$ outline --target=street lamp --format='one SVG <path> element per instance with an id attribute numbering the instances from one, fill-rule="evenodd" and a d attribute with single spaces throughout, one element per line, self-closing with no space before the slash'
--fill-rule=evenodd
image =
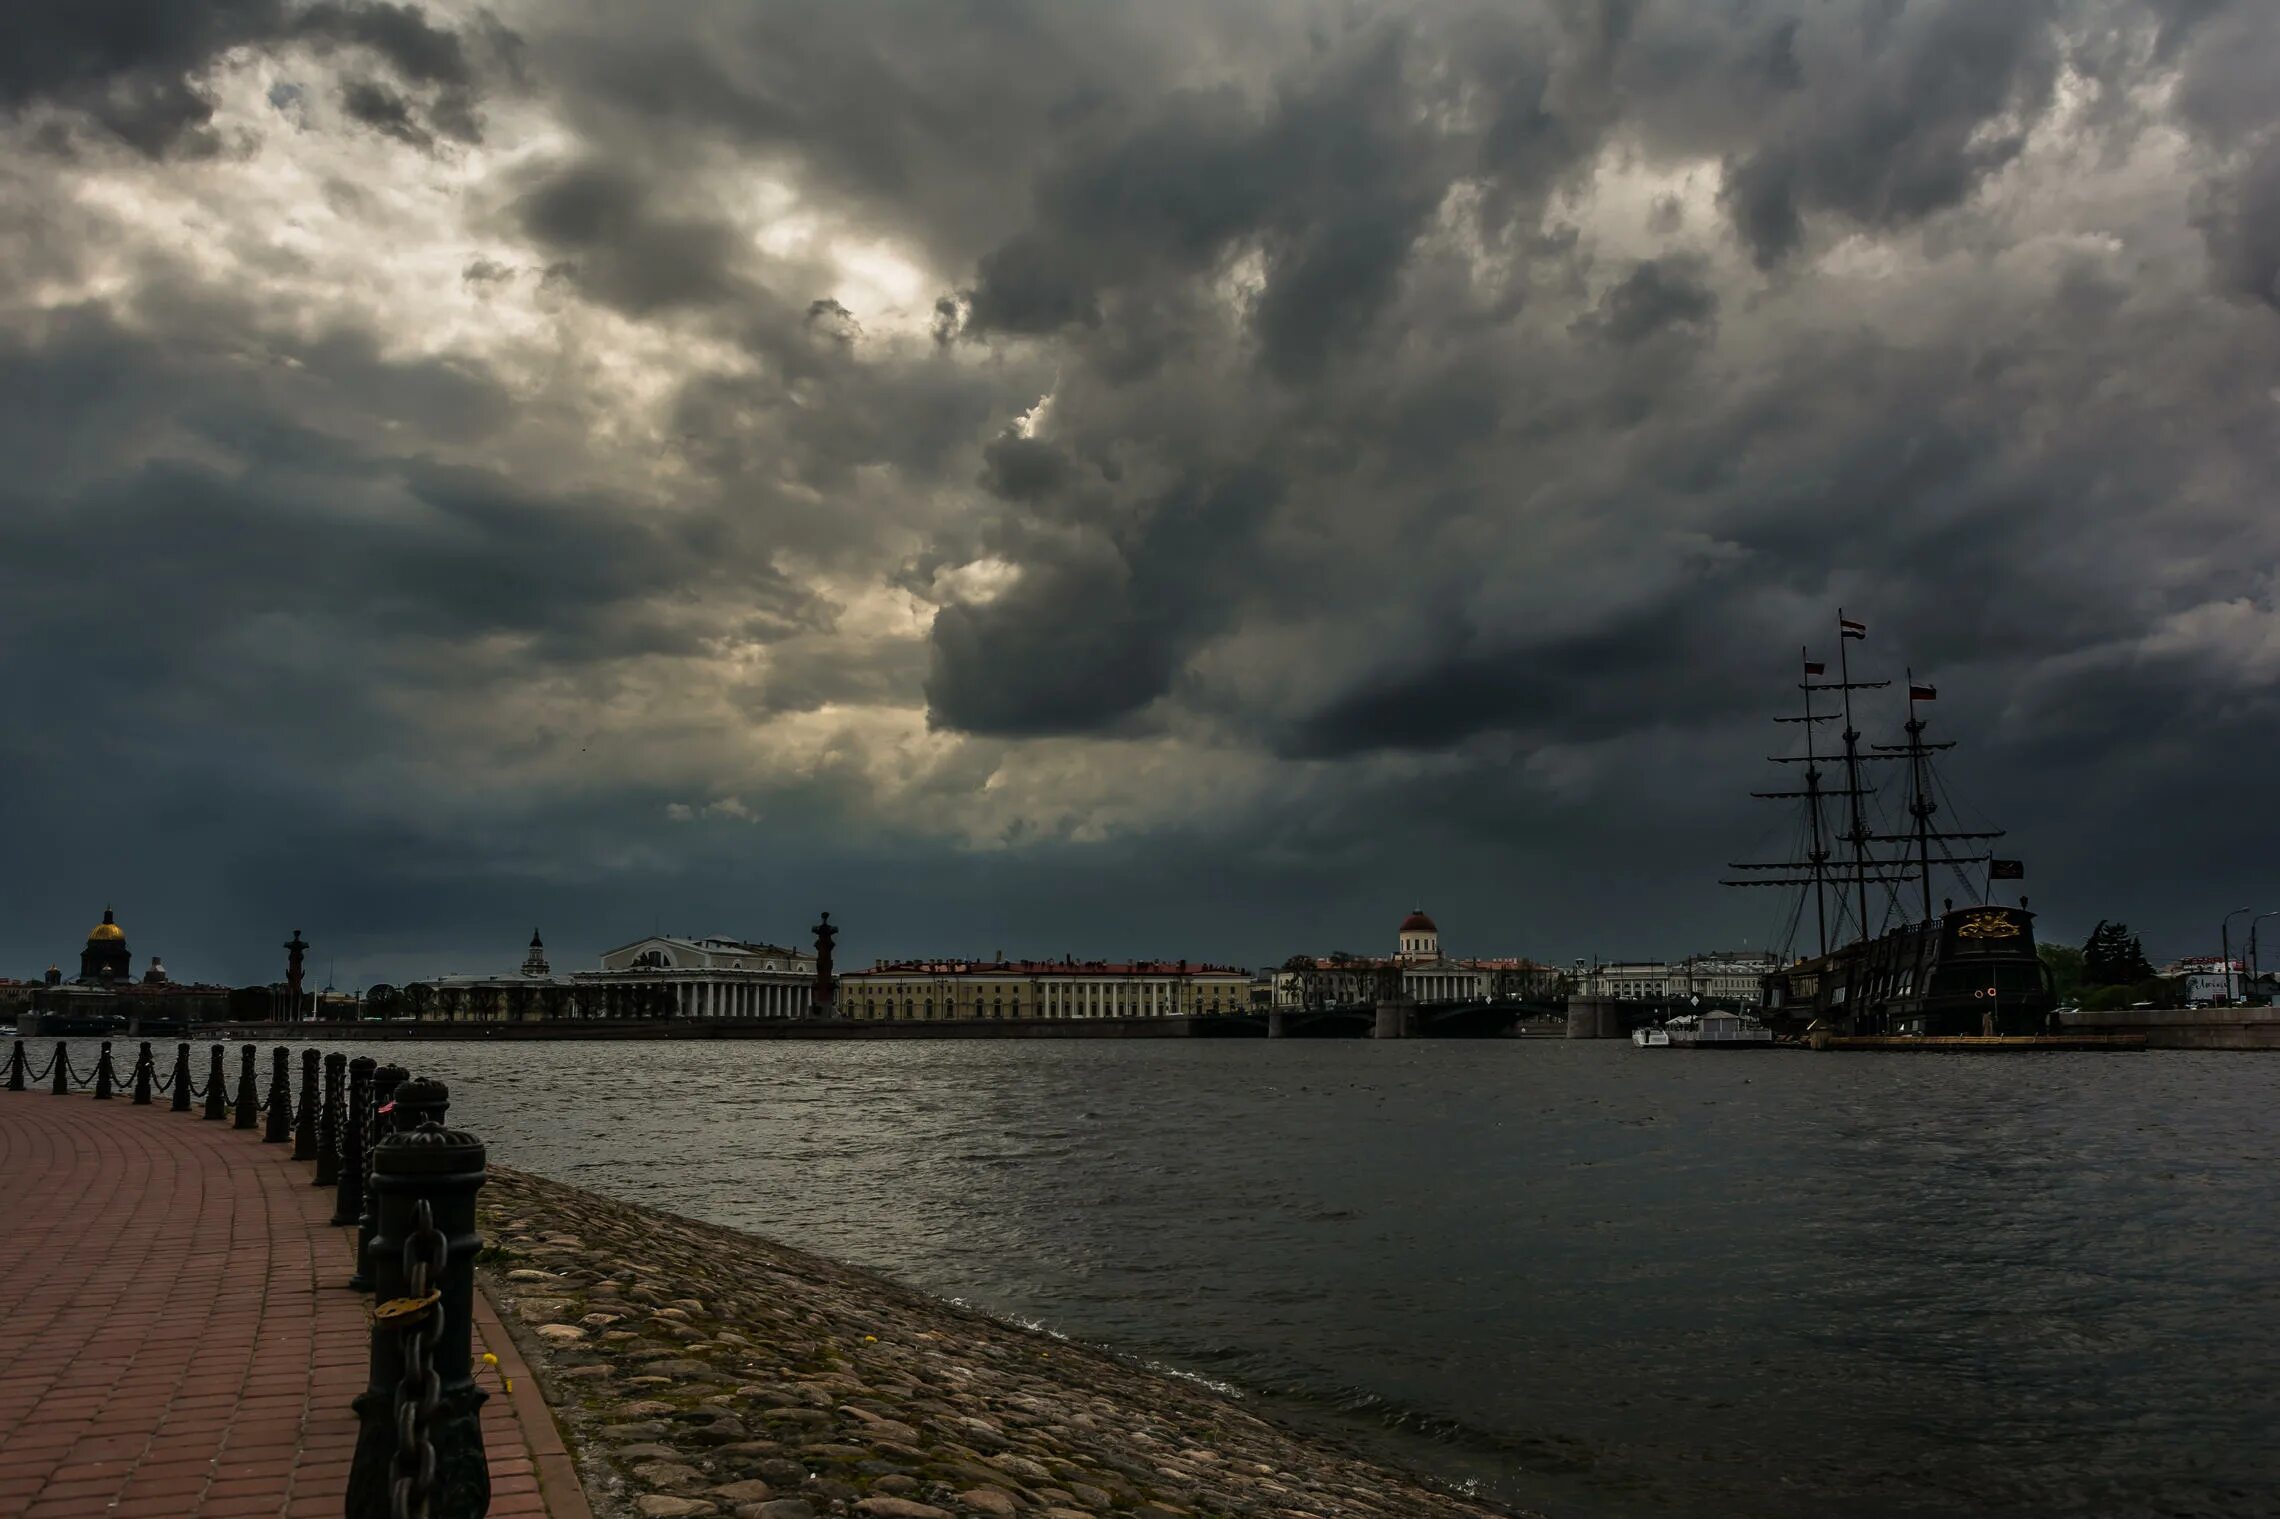
<path id="1" fill-rule="evenodd" d="M 2259 914 L 2252 918 L 2249 942 L 2249 985 L 2252 990 L 2258 978 L 2258 926 L 2264 919 L 2280 915 L 2280 909 Z"/>
<path id="2" fill-rule="evenodd" d="M 2253 912 L 2253 908 L 2244 906 L 2227 914 L 2221 922 L 2220 929 L 2222 954 L 2221 969 L 2226 989 L 2225 1000 L 2229 1005 L 2235 998 L 2235 980 L 2229 948 L 2229 924 L 2232 917 Z"/>

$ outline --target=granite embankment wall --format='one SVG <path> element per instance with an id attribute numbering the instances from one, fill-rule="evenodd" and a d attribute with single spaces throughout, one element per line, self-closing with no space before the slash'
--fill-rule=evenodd
<path id="1" fill-rule="evenodd" d="M 542 1380 L 598 1516 L 911 1519 L 1267 1519 L 1485 1519 L 1506 1512 L 1429 1486 L 1272 1423 L 1203 1386 L 943 1303 L 864 1272 L 727 1229 L 656 1212 L 513 1171 L 495 1168 L 483 1198 L 484 1280 Z"/>
<path id="2" fill-rule="evenodd" d="M 714 1039 L 875 1040 L 950 1038 L 1172 1038 L 1265 1033 L 1264 1018 L 1207 1017 L 1059 1020 L 857 1020 L 823 1019 L 536 1020 L 525 1022 L 368 1021 L 364 1022 L 232 1023 L 201 1026 L 192 1040 L 251 1040 L 256 1042 L 597 1040 Z"/>
<path id="3" fill-rule="evenodd" d="M 2096 1012 L 2078 1011 L 2060 1014 L 2061 1025 L 2067 1032 L 2145 1033 L 2150 1049 L 2254 1050 L 2280 1051 L 2280 1007 L 2214 1007 L 2195 1009 L 2126 1009 Z"/>

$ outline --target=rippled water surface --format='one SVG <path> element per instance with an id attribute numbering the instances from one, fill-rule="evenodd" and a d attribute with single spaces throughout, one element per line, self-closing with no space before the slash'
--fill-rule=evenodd
<path id="1" fill-rule="evenodd" d="M 455 1122 L 483 1134 L 505 1162 L 872 1266 L 937 1292 L 1227 1383 L 1286 1416 L 1332 1425 L 1387 1457 L 1557 1516 L 2280 1515 L 2279 1058 L 2234 1054 L 1990 1057 L 1700 1054 L 1570 1042 L 963 1042 L 413 1045 L 374 1050 L 452 1082 Z"/>

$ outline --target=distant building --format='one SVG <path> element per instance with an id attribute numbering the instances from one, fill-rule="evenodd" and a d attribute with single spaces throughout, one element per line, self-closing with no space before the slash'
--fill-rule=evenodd
<path id="1" fill-rule="evenodd" d="M 815 956 L 781 946 L 724 937 L 687 938 L 653 935 L 605 952 L 597 969 L 554 975 L 540 934 L 535 928 L 519 973 L 511 976 L 445 976 L 406 985 L 370 1016 L 406 1016 L 439 1021 L 523 1021 L 561 1019 L 786 1018 L 810 1016 L 814 992 Z"/>
<path id="2" fill-rule="evenodd" d="M 1008 961 L 1001 954 L 993 960 L 915 960 L 877 963 L 870 969 L 839 976 L 839 1016 L 875 1020 L 1151 1018 L 1246 1012 L 1251 1006 L 1251 973 L 1243 968 L 1183 961 Z"/>
<path id="3" fill-rule="evenodd" d="M 1606 962 L 1579 974 L 1578 989 L 1584 997 L 1664 1003 L 1686 1001 L 1693 998 L 1736 1006 L 1755 1006 L 1763 1001 L 1763 978 L 1780 967 L 1775 958 L 1747 951 L 1700 954 L 1678 962 Z"/>
<path id="4" fill-rule="evenodd" d="M 109 907 L 88 935 L 80 955 L 80 976 L 67 982 L 51 964 L 42 982 L 24 989 L 16 1023 L 24 1036 L 81 1032 L 90 1034 L 186 1032 L 199 1023 L 228 1017 L 228 988 L 174 983 L 154 955 L 144 976 L 136 980 L 126 933 Z"/>
<path id="5" fill-rule="evenodd" d="M 1536 998 L 1553 995 L 1562 979 L 1556 968 L 1522 957 L 1450 958 L 1442 954 L 1437 923 L 1419 908 L 1403 919 L 1397 930 L 1397 951 L 1391 956 L 1332 955 L 1325 957 L 1298 956 L 1286 962 L 1273 978 L 1272 1004 L 1277 1007 L 1350 1006 L 1371 1002 L 1395 985 L 1412 1001 L 1434 1003 Z"/>
<path id="6" fill-rule="evenodd" d="M 2157 975 L 2175 987 L 2178 1000 L 2187 1004 L 2211 1005 L 2236 1001 L 2243 993 L 2247 967 L 2242 960 L 2211 956 L 2199 956 L 2180 959 L 2163 968 Z"/>
<path id="7" fill-rule="evenodd" d="M 572 978 L 582 992 L 606 1005 L 664 1005 L 668 1016 L 727 1018 L 793 1018 L 810 1016 L 814 999 L 815 955 L 772 944 L 719 937 L 687 939 L 653 935 L 604 953 L 599 970 L 576 972 Z"/>

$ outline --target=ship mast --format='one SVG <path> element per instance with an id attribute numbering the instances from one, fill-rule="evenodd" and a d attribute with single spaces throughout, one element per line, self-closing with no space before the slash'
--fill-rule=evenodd
<path id="1" fill-rule="evenodd" d="M 1809 650 L 1801 649 L 1803 714 L 1797 721 L 1802 727 L 1805 743 L 1807 810 L 1818 939 L 1818 954 L 1825 956 L 1828 951 L 1826 908 L 1826 864 L 1828 852 L 1824 844 L 1819 793 L 1820 772 L 1816 760 L 1813 730 L 1815 722 L 1822 720 L 1812 711 L 1812 688 L 1808 682 L 1812 673 Z"/>
<path id="2" fill-rule="evenodd" d="M 1936 860 L 1930 849 L 1933 842 L 1988 840 L 2003 837 L 2003 831 L 1962 831 L 1934 829 L 1931 822 L 1940 809 L 1932 786 L 1931 755 L 1955 747 L 1953 742 L 1926 743 L 1923 738 L 1927 726 L 1917 707 L 1920 701 L 1936 700 L 1936 687 L 1914 681 L 1912 670 L 1907 672 L 1908 719 L 1904 726 L 1906 744 L 1873 746 L 1881 755 L 1906 758 L 1910 766 L 1909 803 L 1912 827 L 1908 834 L 1871 836 L 1878 842 L 1913 843 L 1921 895 L 1922 922 L 1932 921 L 1932 867 Z M 1943 848 L 1936 863 L 1954 866 L 1984 862 L 1990 855 L 1952 855 Z"/>
<path id="3" fill-rule="evenodd" d="M 1869 878 L 1868 833 L 1861 804 L 1859 740 L 1861 736 L 1854 724 L 1850 693 L 1856 689 L 1880 689 L 1890 684 L 1886 681 L 1852 683 L 1849 674 L 1849 641 L 1865 638 L 1865 624 L 1847 619 L 1841 606 L 1838 611 L 1840 662 L 1840 681 L 1836 688 L 1841 692 L 1844 723 L 1842 734 L 1849 808 L 1849 827 L 1843 837 L 1852 845 L 1858 908 L 1857 928 L 1863 942 L 1873 935 L 1868 916 L 1866 888 Z"/>
<path id="4" fill-rule="evenodd" d="M 1815 692 L 1881 686 L 1889 682 L 1860 683 L 1815 681 L 1826 667 L 1811 660 L 1809 650 L 1801 650 L 1803 707 L 1799 717 L 1774 717 L 1776 724 L 1801 724 L 1805 733 L 1804 755 L 1770 757 L 1774 763 L 1805 765 L 1804 789 L 1750 793 L 1758 799 L 1803 800 L 1806 810 L 1807 858 L 1764 862 L 1733 862 L 1729 868 L 1742 871 L 1796 871 L 1802 875 L 1763 876 L 1721 882 L 1731 886 L 1809 886 L 1813 892 L 1820 955 L 1829 953 L 1827 898 L 1830 887 L 1838 889 L 1841 918 L 1845 886 L 1857 886 L 1862 904 L 1861 935 L 1866 938 L 1865 896 L 1867 884 L 1894 885 L 1904 878 L 1889 875 L 1887 862 L 1869 859 L 1856 838 L 1852 869 L 1832 869 L 1830 841 L 1823 819 L 1823 798 L 1845 796 L 1855 827 L 1842 838 L 1863 832 L 1857 780 L 1859 759 L 1878 757 L 1848 754 L 1848 786 L 1835 790 L 1824 787 L 1813 730 L 1815 724 L 1837 720 L 1840 713 L 1815 711 Z"/>

